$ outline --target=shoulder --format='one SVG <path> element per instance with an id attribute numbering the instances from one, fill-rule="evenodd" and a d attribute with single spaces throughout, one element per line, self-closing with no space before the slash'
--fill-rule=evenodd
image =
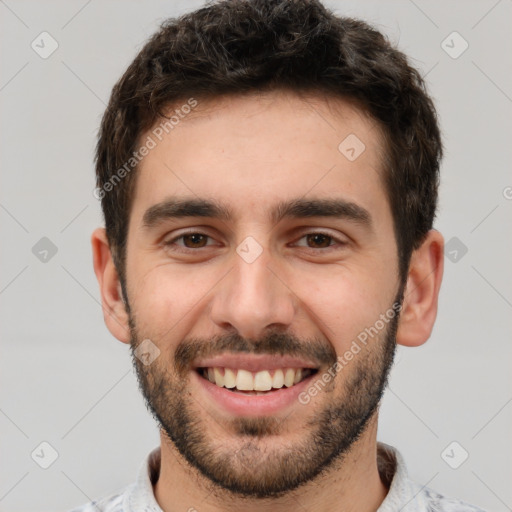
<path id="1" fill-rule="evenodd" d="M 69 512 L 125 512 L 123 504 L 125 496 L 125 492 L 129 487 L 128 487 L 119 492 L 90 502 L 68 511 Z"/>
<path id="2" fill-rule="evenodd" d="M 399 510 L 403 512 L 485 512 L 484 510 L 461 500 L 443 495 L 430 488 L 420 484 L 410 479 L 403 458 L 397 449 L 383 443 L 378 443 L 378 466 L 381 479 L 389 488 L 388 494 L 379 508 L 377 512 L 395 512 Z"/>
<path id="3" fill-rule="evenodd" d="M 444 496 L 429 488 L 423 488 L 422 492 L 427 506 L 426 510 L 430 512 L 485 512 L 484 510 L 476 506 L 455 498 Z"/>

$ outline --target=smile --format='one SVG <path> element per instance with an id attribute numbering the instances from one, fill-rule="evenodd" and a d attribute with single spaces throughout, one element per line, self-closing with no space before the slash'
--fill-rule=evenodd
<path id="1" fill-rule="evenodd" d="M 232 416 L 258 417 L 284 413 L 292 407 L 301 406 L 298 398 L 299 394 L 309 386 L 314 375 L 318 373 L 320 366 L 317 362 L 289 356 L 254 354 L 224 354 L 207 359 L 197 360 L 192 368 L 193 384 L 199 394 L 196 396 L 204 398 L 204 407 L 209 409 L 213 407 Z"/>
<path id="2" fill-rule="evenodd" d="M 228 389 L 234 392 L 240 392 L 247 394 L 261 395 L 271 391 L 278 390 L 284 387 L 289 388 L 299 383 L 317 371 L 316 369 L 306 368 L 282 368 L 253 372 L 243 369 L 239 369 L 216 367 L 209 367 L 207 368 L 198 368 L 198 373 L 204 378 L 219 387 Z"/>

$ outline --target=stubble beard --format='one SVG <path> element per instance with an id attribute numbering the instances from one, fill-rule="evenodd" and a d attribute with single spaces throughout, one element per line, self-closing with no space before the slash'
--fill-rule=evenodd
<path id="1" fill-rule="evenodd" d="M 147 408 L 158 423 L 163 433 L 187 462 L 216 487 L 238 497 L 255 498 L 279 498 L 311 481 L 319 475 L 340 466 L 354 444 L 366 430 L 372 417 L 376 415 L 394 359 L 398 321 L 398 311 L 382 331 L 366 346 L 335 376 L 336 392 L 326 393 L 325 405 L 318 413 L 311 415 L 302 429 L 305 433 L 301 440 L 292 444 L 276 442 L 277 436 L 294 428 L 293 421 L 274 417 L 242 417 L 234 418 L 220 425 L 224 432 L 233 432 L 229 442 L 217 442 L 210 433 L 207 422 L 216 421 L 189 392 L 190 370 L 186 363 L 209 341 L 181 342 L 175 353 L 180 359 L 166 365 L 158 359 L 147 367 L 132 353 L 143 338 L 137 331 L 134 315 L 130 314 L 132 359 L 138 376 L 139 387 L 144 397 Z M 209 344 L 210 350 L 231 348 L 231 351 L 250 352 L 251 348 L 258 352 L 283 353 L 283 346 L 294 347 L 297 352 L 310 355 L 314 350 L 325 361 L 330 360 L 332 364 L 321 370 L 313 379 L 320 379 L 323 373 L 336 362 L 336 355 L 325 341 L 313 345 L 308 341 L 301 341 L 283 334 L 276 336 L 271 334 L 254 344 L 235 335 L 220 338 Z M 402 297 L 399 293 L 394 304 L 401 303 Z M 309 406 L 297 404 L 295 408 Z"/>

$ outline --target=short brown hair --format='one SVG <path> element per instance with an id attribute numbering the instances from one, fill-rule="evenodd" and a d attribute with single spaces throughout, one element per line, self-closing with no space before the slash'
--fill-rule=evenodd
<path id="1" fill-rule="evenodd" d="M 398 249 L 400 274 L 405 280 L 412 251 L 419 246 L 432 226 L 436 210 L 442 145 L 435 109 L 418 71 L 410 66 L 405 55 L 393 47 L 382 34 L 360 20 L 336 16 L 317 0 L 222 0 L 180 17 L 165 21 L 158 32 L 151 37 L 114 87 L 101 124 L 96 153 L 96 174 L 108 239 L 120 278 L 124 282 L 126 243 L 130 211 L 136 179 L 136 170 L 122 173 L 122 179 L 113 182 L 117 172 L 132 158 L 141 136 L 159 120 L 165 118 L 164 111 L 188 98 L 210 99 L 222 96 L 280 89 L 317 93 L 354 101 L 379 123 L 387 148 L 383 161 L 386 190 L 393 216 Z"/>

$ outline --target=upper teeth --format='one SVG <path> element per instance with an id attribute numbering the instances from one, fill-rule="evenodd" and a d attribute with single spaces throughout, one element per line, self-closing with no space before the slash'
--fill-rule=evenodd
<path id="1" fill-rule="evenodd" d="M 210 366 L 205 373 L 209 381 L 220 387 L 233 388 L 243 391 L 267 391 L 273 388 L 278 389 L 284 386 L 289 387 L 299 382 L 305 377 L 311 373 L 311 369 L 300 369 L 288 368 L 273 370 L 265 370 L 256 372 L 252 372 L 241 369 L 234 369 L 217 367 L 211 368 Z"/>

